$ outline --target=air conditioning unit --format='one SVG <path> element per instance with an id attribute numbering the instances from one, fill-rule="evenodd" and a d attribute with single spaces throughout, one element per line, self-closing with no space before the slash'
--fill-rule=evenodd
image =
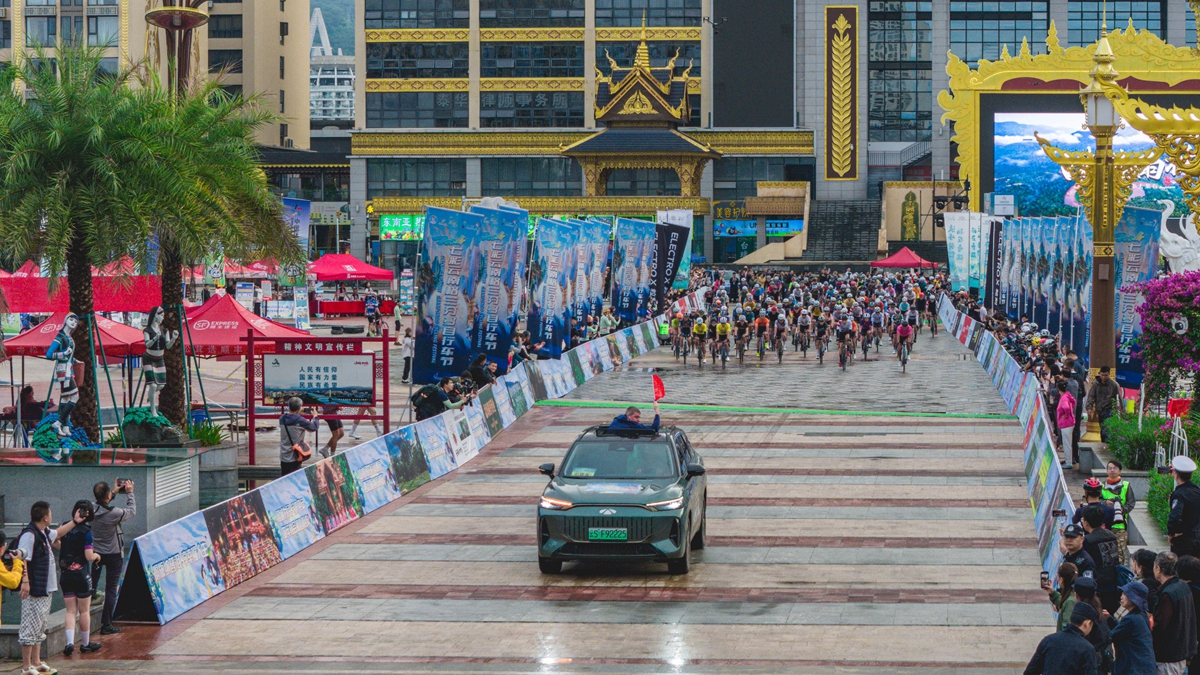
<path id="1" fill-rule="evenodd" d="M 284 147 L 289 148 L 293 148 L 294 146 L 294 140 L 289 138 L 287 139 L 286 139 Z"/>
<path id="2" fill-rule="evenodd" d="M 8 8 L 0 8 L 0 19 L 7 19 L 8 17 Z"/>

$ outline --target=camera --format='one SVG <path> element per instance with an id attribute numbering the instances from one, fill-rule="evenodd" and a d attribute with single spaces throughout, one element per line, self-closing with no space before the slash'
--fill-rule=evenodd
<path id="1" fill-rule="evenodd" d="M 1155 469 L 1158 474 L 1163 475 L 1167 475 L 1172 471 L 1172 467 L 1168 465 L 1166 466 L 1156 466 Z"/>

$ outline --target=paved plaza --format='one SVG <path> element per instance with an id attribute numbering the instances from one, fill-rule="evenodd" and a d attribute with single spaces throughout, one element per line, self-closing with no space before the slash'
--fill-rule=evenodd
<path id="1" fill-rule="evenodd" d="M 465 467 L 340 530 L 262 575 L 227 591 L 162 628 L 136 625 L 105 639 L 101 659 L 50 660 L 64 673 L 608 673 L 1005 674 L 1020 672 L 1041 637 L 1053 630 L 1053 614 L 1037 582 L 1040 568 L 1021 465 L 1022 429 L 1006 412 L 985 373 L 952 338 L 922 336 L 907 375 L 891 360 L 853 364 L 844 374 L 832 362 L 820 367 L 789 356 L 785 364 L 751 365 L 722 372 L 675 369 L 673 356 L 656 353 L 635 361 L 631 370 L 604 375 L 576 390 L 567 405 L 539 406 L 517 421 Z M 687 409 L 665 411 L 666 422 L 684 427 L 709 467 L 708 548 L 695 552 L 691 575 L 671 576 L 661 564 L 610 566 L 568 564 L 561 575 L 541 575 L 536 564 L 533 506 L 545 483 L 536 466 L 557 461 L 581 428 L 609 420 L 618 410 L 593 407 L 585 401 L 643 400 L 650 390 L 645 367 L 663 367 L 669 402 L 753 407 L 820 408 L 868 414 Z M 897 410 L 961 415 L 884 415 Z"/>

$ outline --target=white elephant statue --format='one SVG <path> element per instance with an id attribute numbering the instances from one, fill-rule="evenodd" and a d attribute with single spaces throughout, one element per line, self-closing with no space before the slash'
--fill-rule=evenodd
<path id="1" fill-rule="evenodd" d="M 1197 231 L 1194 220 L 1195 214 L 1189 213 L 1187 217 L 1169 225 L 1168 221 L 1175 208 L 1174 202 L 1167 200 L 1158 200 L 1163 207 L 1160 225 L 1160 253 L 1166 260 L 1172 273 L 1200 270 L 1200 235 Z"/>

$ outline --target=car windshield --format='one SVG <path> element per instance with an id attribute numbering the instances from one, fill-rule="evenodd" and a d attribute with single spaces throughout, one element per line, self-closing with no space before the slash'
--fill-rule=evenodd
<path id="1" fill-rule="evenodd" d="M 560 475 L 567 478 L 584 479 L 636 479 L 673 478 L 676 474 L 676 463 L 673 459 L 673 449 L 664 441 L 652 442 L 636 442 L 632 439 L 605 441 L 588 441 L 577 443 L 567 457 Z"/>

